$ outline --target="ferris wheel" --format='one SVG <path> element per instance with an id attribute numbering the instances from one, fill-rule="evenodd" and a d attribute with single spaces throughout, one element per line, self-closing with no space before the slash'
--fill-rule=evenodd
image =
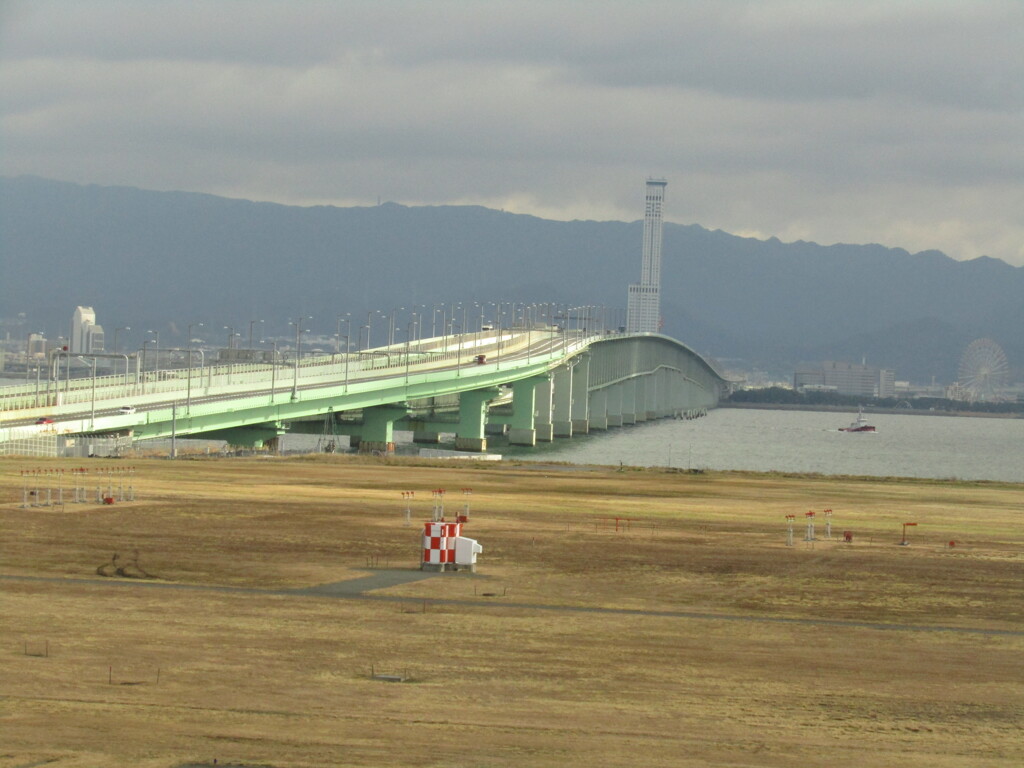
<path id="1" fill-rule="evenodd" d="M 971 342 L 966 348 L 960 360 L 958 376 L 960 384 L 974 400 L 984 400 L 991 399 L 999 389 L 1007 385 L 1009 378 L 1009 368 L 1006 356 L 1000 346 L 991 339 L 983 338 Z"/>

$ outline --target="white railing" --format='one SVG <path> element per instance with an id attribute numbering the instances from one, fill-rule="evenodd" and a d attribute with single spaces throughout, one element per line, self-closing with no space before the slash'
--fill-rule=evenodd
<path id="1" fill-rule="evenodd" d="M 221 396 L 241 396 L 272 390 L 278 392 L 320 384 L 325 386 L 357 383 L 393 372 L 421 373 L 471 362 L 479 354 L 489 355 L 489 362 L 500 362 L 501 357 L 526 353 L 530 345 L 545 346 L 549 355 L 559 344 L 563 355 L 589 340 L 579 332 L 518 330 L 494 333 L 434 338 L 411 344 L 400 344 L 354 353 L 341 353 L 302 359 L 296 370 L 295 362 L 257 363 L 221 363 L 189 369 L 172 369 L 37 382 L 0 388 L 0 422 L 29 419 L 39 416 L 81 412 L 86 407 L 92 410 L 107 410 L 125 405 L 142 406 L 147 404 Z"/>

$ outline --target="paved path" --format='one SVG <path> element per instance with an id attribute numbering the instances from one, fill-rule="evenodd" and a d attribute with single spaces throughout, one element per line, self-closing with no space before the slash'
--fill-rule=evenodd
<path id="1" fill-rule="evenodd" d="M 296 594 L 341 597 L 353 597 L 362 596 L 369 592 L 424 580 L 441 574 L 428 571 L 390 569 L 386 570 L 371 571 L 368 575 L 355 579 L 303 588 L 290 591 Z"/>
<path id="2" fill-rule="evenodd" d="M 416 570 L 389 569 L 371 572 L 366 576 L 352 580 L 296 589 L 279 589 L 181 584 L 147 580 L 93 578 L 73 578 L 0 575 L 0 581 L 13 581 L 70 584 L 100 585 L 109 587 L 174 589 L 262 595 L 291 595 L 297 597 L 322 597 L 404 603 L 426 601 L 434 605 L 511 608 L 523 610 L 673 618 L 706 621 L 733 621 L 844 628 L 869 629 L 883 631 L 942 632 L 968 635 L 1024 637 L 1024 630 L 1012 630 L 934 625 L 870 622 L 821 618 L 795 618 L 764 616 L 749 614 L 724 614 L 682 611 L 627 609 L 587 606 L 512 602 L 500 597 L 473 599 L 445 599 L 369 594 L 375 590 L 446 575 Z"/>

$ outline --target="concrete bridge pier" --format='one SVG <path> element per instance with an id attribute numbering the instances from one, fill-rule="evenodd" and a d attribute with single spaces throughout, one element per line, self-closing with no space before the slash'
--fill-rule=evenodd
<path id="1" fill-rule="evenodd" d="M 588 434 L 590 427 L 590 400 L 588 396 L 590 364 L 590 354 L 583 354 L 578 360 L 573 370 L 571 386 L 571 429 L 573 434 Z"/>
<path id="2" fill-rule="evenodd" d="M 637 404 L 637 381 L 634 377 L 623 382 L 622 383 L 621 425 L 626 426 L 635 424 L 637 420 L 636 416 Z"/>
<path id="3" fill-rule="evenodd" d="M 483 452 L 487 451 L 487 442 L 485 429 L 487 406 L 488 402 L 498 396 L 501 391 L 496 386 L 481 389 L 462 392 L 459 396 L 459 422 L 457 426 L 455 444 L 456 450 Z"/>
<path id="4" fill-rule="evenodd" d="M 662 393 L 659 404 L 663 418 L 672 416 L 676 410 L 675 406 L 678 372 L 673 370 L 665 369 L 663 379 L 663 384 L 660 390 Z"/>
<path id="5" fill-rule="evenodd" d="M 621 427 L 623 424 L 622 413 L 624 388 L 622 384 L 618 383 L 606 388 L 606 422 L 608 427 Z"/>
<path id="6" fill-rule="evenodd" d="M 434 431 L 433 426 L 424 421 L 416 420 L 410 420 L 408 426 L 413 434 L 412 441 L 417 444 L 436 444 L 440 443 L 440 432 Z"/>
<path id="7" fill-rule="evenodd" d="M 608 398 L 609 388 L 602 388 L 591 393 L 589 397 L 588 412 L 588 430 L 607 430 L 609 425 L 608 420 Z"/>
<path id="8" fill-rule="evenodd" d="M 669 390 L 668 407 L 670 411 L 670 415 L 676 415 L 683 409 L 684 403 L 685 380 L 680 371 L 673 371 L 669 384 Z"/>
<path id="9" fill-rule="evenodd" d="M 281 423 L 265 423 L 219 430 L 211 431 L 202 434 L 203 439 L 224 440 L 231 446 L 239 448 L 261 448 L 270 445 L 276 450 L 279 437 L 286 433 Z"/>
<path id="10" fill-rule="evenodd" d="M 685 378 L 681 372 L 676 372 L 675 377 L 673 375 L 670 405 L 674 414 L 678 413 L 684 408 L 685 402 L 685 392 L 686 382 Z"/>
<path id="11" fill-rule="evenodd" d="M 518 445 L 535 446 L 537 439 L 537 430 L 535 424 L 535 413 L 537 400 L 536 393 L 539 385 L 548 383 L 547 377 L 534 377 L 512 382 L 513 404 L 513 413 L 508 425 L 508 436 L 510 445 Z"/>
<path id="12" fill-rule="evenodd" d="M 573 366 L 569 364 L 558 367 L 554 370 L 552 378 L 553 400 L 552 428 L 554 437 L 571 437 L 573 433 L 572 420 Z"/>
<path id="13" fill-rule="evenodd" d="M 658 406 L 660 394 L 661 384 L 660 378 L 661 370 L 659 369 L 645 376 L 646 382 L 646 416 L 648 420 L 654 420 L 658 418 Z"/>
<path id="14" fill-rule="evenodd" d="M 668 410 L 666 404 L 669 371 L 664 368 L 659 368 L 649 377 L 650 383 L 650 392 L 648 406 L 648 419 L 658 419 L 663 418 L 668 415 Z"/>
<path id="15" fill-rule="evenodd" d="M 634 423 L 641 423 L 649 420 L 649 402 L 651 391 L 652 378 L 648 373 L 635 378 L 635 396 Z"/>
<path id="16" fill-rule="evenodd" d="M 407 409 L 393 406 L 378 406 L 363 409 L 363 427 L 358 439 L 358 450 L 362 453 L 368 453 L 377 451 L 385 453 L 393 453 L 395 449 L 393 430 L 394 422 L 407 416 Z"/>
<path id="17" fill-rule="evenodd" d="M 553 419 L 553 383 L 550 379 L 537 383 L 535 394 L 535 406 L 536 412 L 535 421 L 536 441 L 549 442 L 554 440 Z"/>

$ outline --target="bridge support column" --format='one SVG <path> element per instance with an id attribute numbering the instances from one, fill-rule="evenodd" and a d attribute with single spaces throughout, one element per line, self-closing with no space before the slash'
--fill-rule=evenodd
<path id="1" fill-rule="evenodd" d="M 552 403 L 553 395 L 553 384 L 551 380 L 545 380 L 537 384 L 535 392 L 535 429 L 537 441 L 550 442 L 554 439 L 552 420 L 553 407 Z"/>
<path id="2" fill-rule="evenodd" d="M 621 427 L 623 423 L 622 415 L 623 397 L 623 386 L 621 383 L 605 388 L 606 396 L 606 421 L 608 427 Z"/>
<path id="3" fill-rule="evenodd" d="M 590 426 L 590 402 L 588 397 L 590 362 L 590 354 L 583 354 L 573 370 L 571 386 L 572 391 L 571 404 L 571 426 L 573 434 L 588 434 Z"/>
<path id="4" fill-rule="evenodd" d="M 363 427 L 359 437 L 359 452 L 364 453 L 377 451 L 385 453 L 393 453 L 395 449 L 393 434 L 393 425 L 395 421 L 407 416 L 407 409 L 394 406 L 379 406 L 363 409 Z"/>
<path id="5" fill-rule="evenodd" d="M 635 398 L 634 423 L 641 423 L 648 420 L 648 413 L 649 407 L 648 403 L 650 390 L 652 385 L 650 375 L 642 375 L 635 378 Z"/>
<path id="6" fill-rule="evenodd" d="M 553 414 L 552 419 L 553 433 L 555 437 L 571 437 L 573 433 L 571 414 L 573 387 L 573 365 L 563 365 L 553 371 L 552 379 L 553 391 Z"/>
<path id="7" fill-rule="evenodd" d="M 659 419 L 669 415 L 666 406 L 666 393 L 668 385 L 668 371 L 663 368 L 658 368 L 651 377 L 651 386 L 653 390 L 649 399 L 649 403 L 648 414 L 650 419 Z"/>
<path id="8" fill-rule="evenodd" d="M 677 372 L 672 378 L 671 401 L 671 405 L 674 415 L 679 413 L 683 408 L 686 386 L 686 381 L 685 377 L 681 372 Z"/>
<path id="9" fill-rule="evenodd" d="M 622 398 L 621 425 L 632 425 L 636 423 L 637 395 L 637 380 L 634 378 L 622 382 Z"/>
<path id="10" fill-rule="evenodd" d="M 646 408 L 645 415 L 648 420 L 652 420 L 657 418 L 657 408 L 659 385 L 659 370 L 644 377 L 646 381 L 646 388 L 645 402 Z"/>
<path id="11" fill-rule="evenodd" d="M 436 425 L 425 420 L 409 418 L 405 426 L 408 430 L 412 432 L 412 441 L 416 444 L 438 444 L 440 441 L 440 432 L 436 431 Z"/>
<path id="12" fill-rule="evenodd" d="M 484 452 L 487 448 L 487 442 L 485 434 L 487 403 L 499 394 L 499 390 L 495 388 L 466 391 L 459 394 L 459 421 L 456 433 L 455 448 L 459 450 L 479 452 Z"/>
<path id="13" fill-rule="evenodd" d="M 588 431 L 596 429 L 605 430 L 608 428 L 608 388 L 603 388 L 593 392 L 589 397 Z"/>
<path id="14" fill-rule="evenodd" d="M 531 378 L 513 382 L 512 386 L 513 398 L 513 414 L 510 420 L 508 435 L 510 445 L 520 445 L 535 446 L 537 439 L 537 430 L 535 426 L 536 395 L 539 384 L 548 384 L 548 378 Z"/>
<path id="15" fill-rule="evenodd" d="M 266 423 L 218 430 L 202 433 L 202 439 L 223 440 L 233 447 L 244 448 L 253 448 L 270 447 L 276 451 L 279 437 L 286 432 L 280 423 Z"/>
<path id="16" fill-rule="evenodd" d="M 665 406 L 667 411 L 666 416 L 676 418 L 679 411 L 679 404 L 678 406 L 681 376 L 679 372 L 675 370 L 668 371 L 666 382 L 666 391 Z"/>

